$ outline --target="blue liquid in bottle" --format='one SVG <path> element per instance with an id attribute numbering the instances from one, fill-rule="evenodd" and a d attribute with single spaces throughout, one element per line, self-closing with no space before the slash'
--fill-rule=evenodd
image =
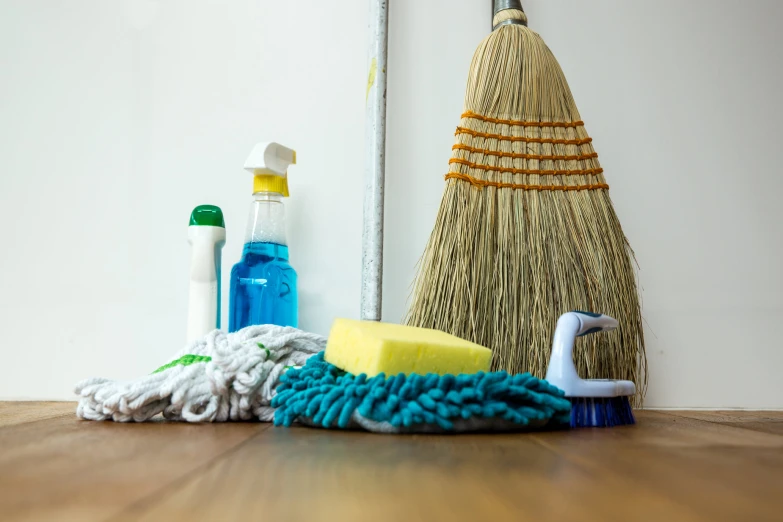
<path id="1" fill-rule="evenodd" d="M 229 331 L 233 332 L 250 325 L 267 324 L 298 327 L 297 294 L 297 274 L 288 262 L 288 247 L 280 244 L 264 242 L 249 242 L 244 245 L 242 259 L 232 267 L 230 283 L 230 306 Z"/>
<path id="2" fill-rule="evenodd" d="M 298 327 L 297 274 L 289 262 L 289 251 L 285 231 L 285 214 L 282 194 L 275 192 L 256 192 L 249 214 L 245 245 L 241 259 L 232 268 L 230 282 L 229 331 L 234 332 L 250 325 L 271 324 Z"/>

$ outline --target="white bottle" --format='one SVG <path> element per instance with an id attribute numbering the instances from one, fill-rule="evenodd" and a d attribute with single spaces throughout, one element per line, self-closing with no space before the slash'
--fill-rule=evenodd
<path id="1" fill-rule="evenodd" d="M 213 330 L 220 328 L 221 270 L 222 248 L 225 244 L 226 236 L 224 219 L 220 208 L 212 205 L 202 205 L 195 208 L 191 215 L 188 231 L 188 240 L 191 246 L 191 258 L 189 284 L 189 294 L 187 340 L 189 342 L 199 339 Z"/>

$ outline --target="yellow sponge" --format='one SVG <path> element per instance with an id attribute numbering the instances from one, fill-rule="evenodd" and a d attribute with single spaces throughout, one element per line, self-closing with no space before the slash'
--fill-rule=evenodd
<path id="1" fill-rule="evenodd" d="M 370 377 L 383 373 L 389 376 L 415 373 L 456 374 L 489 371 L 492 351 L 479 345 L 436 330 L 392 324 L 344 319 L 337 319 L 332 326 L 325 352 L 326 361 L 350 373 L 357 375 L 363 373 Z"/>

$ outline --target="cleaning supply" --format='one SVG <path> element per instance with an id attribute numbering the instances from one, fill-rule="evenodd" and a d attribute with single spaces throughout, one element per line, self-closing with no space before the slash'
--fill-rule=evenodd
<path id="1" fill-rule="evenodd" d="M 324 357 L 325 361 L 355 375 L 364 374 L 371 377 L 381 374 L 391 375 L 404 374 L 467 374 L 490 370 L 491 351 L 481 346 L 439 331 L 393 324 L 345 319 L 336 319 L 331 329 Z"/>
<path id="2" fill-rule="evenodd" d="M 188 240 L 191 246 L 187 338 L 189 342 L 200 338 L 209 332 L 220 327 L 221 275 L 221 266 L 222 250 L 226 240 L 225 224 L 221 209 L 213 205 L 201 205 L 192 210 L 188 232 Z"/>
<path id="3" fill-rule="evenodd" d="M 367 58 L 368 62 L 368 76 L 365 107 L 365 164 L 362 243 L 362 261 L 360 307 L 361 319 L 380 321 L 382 316 L 384 209 L 386 150 L 387 65 L 388 51 L 389 0 L 370 0 L 368 17 L 369 37 Z"/>
<path id="4" fill-rule="evenodd" d="M 508 375 L 504 372 L 464 374 L 460 376 L 428 374 L 399 375 L 387 379 L 383 374 L 368 379 L 365 375 L 354 375 L 326 362 L 321 353 L 309 358 L 304 368 L 290 370 L 282 376 L 271 406 L 276 408 L 274 420 L 276 426 L 289 426 L 294 422 L 326 428 L 352 429 L 357 428 L 384 433 L 451 433 L 481 431 L 526 431 L 535 429 L 568 427 L 571 406 L 561 390 L 529 374 Z"/>
<path id="5" fill-rule="evenodd" d="M 629 399 L 637 392 L 634 383 L 626 380 L 580 379 L 573 361 L 573 348 L 576 337 L 617 329 L 619 323 L 614 318 L 604 315 L 579 311 L 563 314 L 558 321 L 554 336 L 551 358 L 546 376 L 546 380 L 564 391 L 572 405 L 570 423 L 572 427 L 608 427 L 635 423 Z"/>
<path id="6" fill-rule="evenodd" d="M 613 329 L 618 325 L 614 318 L 585 312 L 566 313 L 558 322 L 548 380 L 540 380 L 529 374 L 510 375 L 502 372 L 437 375 L 401 372 L 394 376 L 354 374 L 324 360 L 330 349 L 325 338 L 293 328 L 271 325 L 251 326 L 230 334 L 216 329 L 184 348 L 156 371 L 135 381 L 121 382 L 97 378 L 78 383 L 76 393 L 81 396 L 76 414 L 82 419 L 144 422 L 160 414 L 170 420 L 193 422 L 218 422 L 257 419 L 288 427 L 294 422 L 327 428 L 360 429 L 383 433 L 455 433 L 479 431 L 524 431 L 538 429 L 626 424 L 634 422 L 627 398 L 635 392 L 633 382 L 580 380 L 571 359 L 575 336 Z M 381 340 L 408 338 L 398 332 L 390 335 L 383 324 L 374 324 L 374 330 L 357 333 L 371 345 Z M 340 328 L 359 330 L 367 324 L 337 320 L 329 343 L 349 338 Z M 424 344 L 441 340 L 415 328 L 401 330 Z M 399 353 L 411 348 L 404 344 Z"/>
<path id="7" fill-rule="evenodd" d="M 75 391 L 80 398 L 76 413 L 79 418 L 98 421 L 109 420 L 120 422 L 145 422 L 161 413 L 167 420 L 194 422 L 217 422 L 251 420 L 272 421 L 274 412 L 271 401 L 283 373 L 287 370 L 305 364 L 308 358 L 324 349 L 327 340 L 321 336 L 292 328 L 272 325 L 251 326 L 234 333 L 215 330 L 176 353 L 169 362 L 149 375 L 127 382 L 98 378 L 88 379 L 78 384 Z"/>
<path id="8" fill-rule="evenodd" d="M 571 406 L 561 390 L 528 374 L 511 376 L 503 372 L 454 375 L 398 375 L 394 377 L 354 375 L 326 362 L 324 358 L 325 338 L 293 328 L 257 324 L 233 333 L 214 330 L 202 338 L 187 345 L 153 373 L 132 381 L 116 381 L 98 378 L 85 380 L 75 387 L 80 398 L 76 413 L 79 418 L 98 421 L 145 422 L 160 414 L 171 421 L 202 422 L 244 421 L 254 419 L 288 427 L 294 422 L 332 428 L 355 428 L 384 433 L 407 433 L 493 431 L 515 431 L 568 427 Z"/>
<path id="9" fill-rule="evenodd" d="M 458 127 L 438 217 L 419 266 L 405 324 L 441 330 L 490 348 L 493 352 L 493 368 L 544 376 L 552 342 L 551 327 L 562 313 L 575 309 L 601 309 L 618 318 L 624 327 L 611 335 L 592 336 L 576 345 L 574 355 L 578 371 L 586 377 L 627 379 L 640 383 L 640 401 L 647 378 L 644 338 L 632 254 L 612 205 L 602 169 L 561 68 L 541 37 L 527 27 L 527 19 L 518 0 L 495 0 L 494 30 L 478 47 L 472 61 L 462 117 Z"/>
<path id="10" fill-rule="evenodd" d="M 289 196 L 287 172 L 289 166 L 296 163 L 295 151 L 273 142 L 257 144 L 245 163 L 245 169 L 254 174 L 253 191 L 253 202 L 250 211 L 242 257 L 232 268 L 230 281 L 229 332 L 234 332 L 250 325 L 267 324 L 296 327 L 298 323 L 297 274 L 289 262 L 289 252 L 286 237 L 283 198 Z"/>

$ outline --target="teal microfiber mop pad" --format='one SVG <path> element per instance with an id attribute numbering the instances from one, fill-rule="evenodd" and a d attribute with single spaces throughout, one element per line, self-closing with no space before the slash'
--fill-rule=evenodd
<path id="1" fill-rule="evenodd" d="M 387 378 L 383 373 L 368 379 L 365 374 L 352 375 L 324 361 L 323 352 L 308 359 L 307 364 L 302 369 L 291 369 L 281 376 L 272 405 L 276 410 L 274 418 L 275 426 L 289 426 L 296 422 L 319 427 L 344 429 L 361 428 L 377 432 L 394 433 L 492 431 L 515 431 L 567 427 L 570 420 L 571 405 L 558 388 L 529 374 L 510 375 L 505 372 L 480 373 L 457 375 L 399 375 Z"/>

